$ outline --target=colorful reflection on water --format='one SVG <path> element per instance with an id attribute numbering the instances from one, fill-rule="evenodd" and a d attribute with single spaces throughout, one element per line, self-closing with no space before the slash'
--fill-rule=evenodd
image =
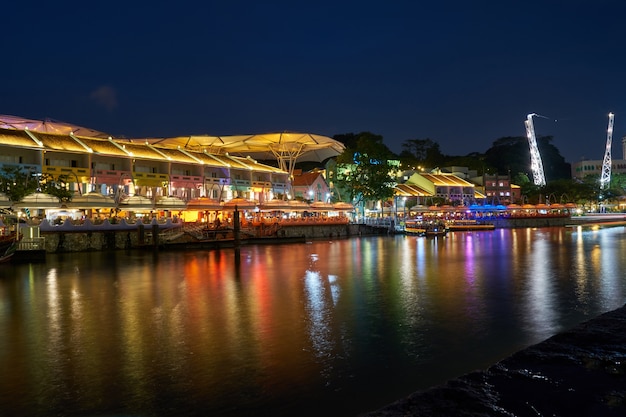
<path id="1" fill-rule="evenodd" d="M 378 408 L 409 393 L 489 365 L 515 351 L 598 314 L 623 305 L 626 299 L 624 228 L 589 231 L 562 229 L 525 229 L 456 233 L 436 239 L 406 236 L 359 238 L 288 245 L 242 247 L 237 265 L 235 251 L 129 252 L 50 255 L 46 264 L 2 265 L 0 269 L 0 408 L 9 415 L 105 415 L 178 416 L 211 415 L 235 416 L 266 412 L 275 415 L 353 415 Z"/>

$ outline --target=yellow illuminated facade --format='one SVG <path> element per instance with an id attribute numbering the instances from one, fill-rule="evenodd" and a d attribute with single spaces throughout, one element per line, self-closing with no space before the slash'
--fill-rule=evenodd
<path id="1" fill-rule="evenodd" d="M 238 197 L 263 203 L 288 192 L 289 174 L 285 170 L 260 163 L 250 157 L 233 156 L 226 153 L 220 155 L 198 150 L 186 150 L 170 143 L 154 144 L 149 141 L 130 141 L 106 137 L 82 136 L 67 132 L 44 133 L 26 128 L 16 129 L 0 124 L 0 167 L 15 167 L 35 173 L 48 174 L 54 178 L 62 177 L 76 195 L 95 192 L 114 197 L 117 202 L 134 195 L 146 196 L 156 203 L 160 198 L 171 196 L 187 201 L 197 198 L 209 198 L 219 202 Z"/>

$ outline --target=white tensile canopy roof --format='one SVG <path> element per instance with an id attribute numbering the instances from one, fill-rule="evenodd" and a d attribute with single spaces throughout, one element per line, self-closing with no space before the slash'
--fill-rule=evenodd
<path id="1" fill-rule="evenodd" d="M 279 168 L 292 174 L 295 162 L 310 161 L 321 162 L 327 159 L 341 154 L 345 148 L 343 144 L 329 137 L 306 133 L 283 132 L 281 133 L 274 133 L 247 135 L 221 136 L 191 136 L 156 139 L 140 139 L 154 145 L 178 147 L 198 151 L 205 151 L 216 154 L 227 154 L 241 156 L 249 156 L 255 159 L 267 159 L 276 158 L 279 163 Z"/>
<path id="2" fill-rule="evenodd" d="M 67 135 L 72 134 L 77 136 L 103 138 L 109 138 L 108 134 L 91 129 L 51 119 L 39 120 L 28 119 L 15 116 L 5 115 L 0 115 L 0 128 L 6 129 L 29 130 L 37 132 L 52 134 Z"/>
<path id="3" fill-rule="evenodd" d="M 145 143 L 167 147 L 178 148 L 221 155 L 228 154 L 236 156 L 249 156 L 255 159 L 277 159 L 281 170 L 286 171 L 292 176 L 295 163 L 305 161 L 321 162 L 341 154 L 345 148 L 344 144 L 326 136 L 307 133 L 284 132 L 276 133 L 223 136 L 195 135 L 164 138 L 112 138 L 114 139 Z M 109 138 L 109 134 L 59 121 L 48 119 L 41 121 L 6 115 L 0 115 L 0 128 L 22 130 L 26 129 L 43 133 L 102 138 Z"/>

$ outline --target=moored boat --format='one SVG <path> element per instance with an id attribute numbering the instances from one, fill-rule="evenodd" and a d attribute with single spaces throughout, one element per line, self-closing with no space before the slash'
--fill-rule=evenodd
<path id="1" fill-rule="evenodd" d="M 409 221 L 405 223 L 405 233 L 412 235 L 433 237 L 436 236 L 442 236 L 446 235 L 447 231 L 447 227 L 445 223 L 438 221 Z"/>
<path id="2" fill-rule="evenodd" d="M 426 230 L 426 226 L 423 222 L 417 221 L 408 221 L 405 223 L 405 227 L 404 229 L 406 234 L 412 235 L 416 235 L 421 236 L 425 234 Z"/>
<path id="3" fill-rule="evenodd" d="M 14 241 L 0 256 L 0 263 L 4 263 L 9 262 L 17 250 L 18 244 Z"/>
<path id="4" fill-rule="evenodd" d="M 495 230 L 495 225 L 492 223 L 483 222 L 479 222 L 475 220 L 456 220 L 451 222 L 447 226 L 449 231 L 474 231 L 491 230 Z"/>
<path id="5" fill-rule="evenodd" d="M 4 263 L 10 261 L 17 249 L 18 245 L 18 240 L 16 234 L 11 234 L 5 235 L 0 236 L 0 263 Z"/>

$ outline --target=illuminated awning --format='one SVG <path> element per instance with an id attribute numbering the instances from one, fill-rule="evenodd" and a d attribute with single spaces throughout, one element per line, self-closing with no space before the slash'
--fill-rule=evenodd
<path id="1" fill-rule="evenodd" d="M 119 209 L 127 211 L 139 211 L 137 212 L 146 211 L 150 211 L 154 209 L 154 204 L 152 200 L 146 197 L 140 196 L 132 196 L 124 200 L 119 203 Z"/>
<path id="2" fill-rule="evenodd" d="M 76 196 L 72 198 L 71 202 L 67 204 L 68 208 L 85 209 L 90 209 L 113 208 L 117 206 L 112 196 L 106 196 L 100 193 L 96 192 L 91 192 L 85 194 Z"/>
<path id="3" fill-rule="evenodd" d="M 34 193 L 24 197 L 20 202 L 14 204 L 13 207 L 16 208 L 41 209 L 52 208 L 60 208 L 61 204 L 60 199 L 52 195 L 43 193 Z"/>
<path id="4" fill-rule="evenodd" d="M 223 210 L 223 204 L 216 200 L 203 197 L 199 197 L 201 198 L 196 198 L 188 201 L 187 206 L 187 210 L 199 210 L 197 211 L 214 210 L 219 211 Z"/>
<path id="5" fill-rule="evenodd" d="M 425 196 L 429 196 L 433 195 L 426 190 L 417 185 L 413 184 L 408 184 L 397 184 L 394 189 L 394 194 L 397 196 L 405 196 L 409 197 L 410 196 L 416 197 Z"/>

